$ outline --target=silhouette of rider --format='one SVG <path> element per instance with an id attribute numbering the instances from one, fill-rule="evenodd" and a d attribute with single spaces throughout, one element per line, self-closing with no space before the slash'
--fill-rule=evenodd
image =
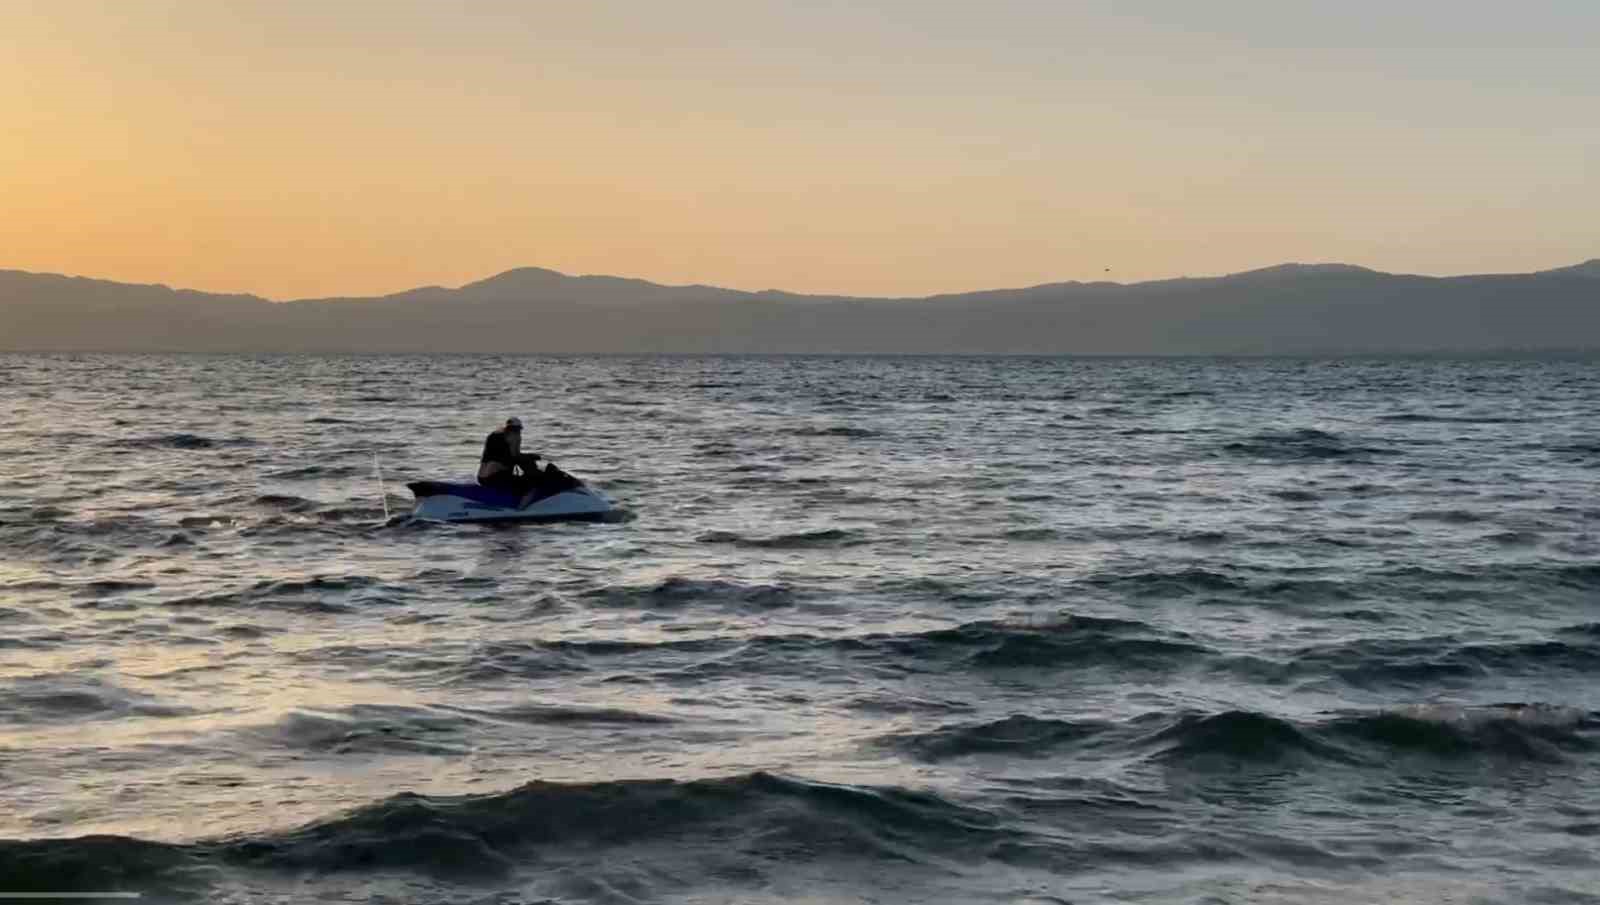
<path id="1" fill-rule="evenodd" d="M 539 464 L 539 453 L 521 453 L 522 423 L 518 417 L 510 417 L 504 426 L 488 434 L 485 441 L 477 476 L 479 485 L 505 490 L 520 497 L 540 487 L 543 477 Z"/>

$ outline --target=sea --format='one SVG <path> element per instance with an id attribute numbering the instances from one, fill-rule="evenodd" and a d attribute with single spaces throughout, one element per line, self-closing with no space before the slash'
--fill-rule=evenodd
<path id="1" fill-rule="evenodd" d="M 1600 361 L 1591 360 L 0 355 L 0 901 L 54 894 L 105 902 L 662 903 L 1600 903 Z M 513 414 L 527 422 L 525 445 L 616 500 L 624 515 L 599 524 L 455 525 L 412 521 L 407 480 L 471 479 L 485 434 Z"/>

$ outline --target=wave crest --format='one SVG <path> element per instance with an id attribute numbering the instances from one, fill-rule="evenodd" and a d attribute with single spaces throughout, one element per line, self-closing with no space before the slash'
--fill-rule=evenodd
<path id="1" fill-rule="evenodd" d="M 1381 448 L 1363 445 L 1339 435 L 1315 429 L 1296 429 L 1298 430 L 1261 432 L 1224 445 L 1223 449 L 1232 454 L 1249 458 L 1290 462 L 1323 461 L 1359 461 L 1390 452 Z"/>
<path id="2" fill-rule="evenodd" d="M 700 535 L 697 539 L 700 543 L 717 544 L 729 544 L 738 547 L 773 550 L 795 550 L 851 546 L 864 543 L 865 539 L 857 531 L 835 528 L 794 532 L 768 536 L 749 536 L 727 531 L 712 531 Z"/>

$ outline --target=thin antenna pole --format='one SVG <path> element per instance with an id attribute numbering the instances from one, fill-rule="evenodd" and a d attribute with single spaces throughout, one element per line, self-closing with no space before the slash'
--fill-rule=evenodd
<path id="1" fill-rule="evenodd" d="M 373 453 L 375 468 L 380 489 L 380 493 L 382 500 L 385 521 L 387 522 L 390 518 L 390 512 L 387 501 L 387 495 L 384 483 L 380 459 L 376 449 Z"/>

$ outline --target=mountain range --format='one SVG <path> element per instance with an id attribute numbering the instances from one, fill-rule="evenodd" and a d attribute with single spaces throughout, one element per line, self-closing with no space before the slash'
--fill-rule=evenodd
<path id="1" fill-rule="evenodd" d="M 540 268 L 520 268 L 455 289 L 427 287 L 379 297 L 276 300 L 0 269 L 0 349 L 16 351 L 150 351 L 283 353 L 684 353 L 1234 355 L 1469 353 L 1600 350 L 1600 258 L 1575 266 L 1527 274 L 1433 277 L 1393 274 L 1342 264 L 1289 264 L 1225 276 L 1131 283 L 1075 282 L 914 298 L 872 298 L 741 291 L 705 286 L 670 286 L 610 276 L 571 276 Z"/>

